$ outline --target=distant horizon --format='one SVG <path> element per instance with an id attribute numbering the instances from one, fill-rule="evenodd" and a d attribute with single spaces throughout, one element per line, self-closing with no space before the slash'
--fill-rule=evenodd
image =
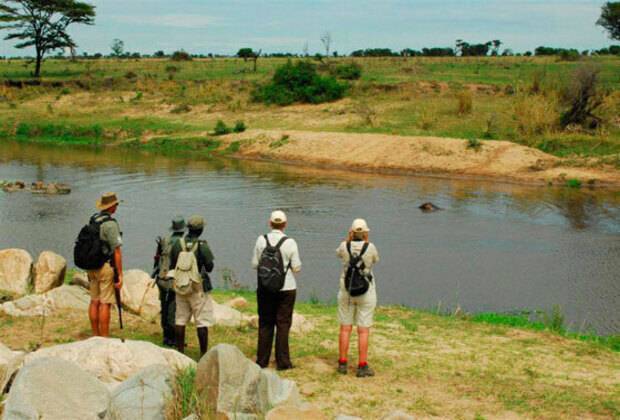
<path id="1" fill-rule="evenodd" d="M 97 15 L 93 26 L 74 25 L 69 30 L 78 46 L 77 53 L 109 55 L 112 42 L 116 38 L 124 40 L 126 52 L 151 55 L 160 50 L 168 54 L 181 49 L 195 55 L 234 56 L 240 48 L 247 47 L 269 54 L 278 53 L 302 54 L 306 45 L 310 55 L 326 52 L 319 38 L 328 31 L 333 40 L 330 50 L 349 56 L 352 51 L 369 48 L 389 48 L 396 52 L 409 48 L 417 50 L 434 47 L 454 47 L 456 39 L 462 39 L 471 43 L 483 43 L 497 38 L 503 42 L 499 52 L 509 48 L 515 53 L 523 53 L 541 46 L 592 51 L 620 44 L 608 38 L 603 29 L 596 25 L 603 1 L 581 0 L 551 0 L 543 2 L 531 0 L 447 0 L 439 2 L 428 0 L 388 0 L 381 2 L 366 0 L 343 0 L 336 2 L 325 0 L 268 0 L 259 2 L 251 0 L 214 1 L 204 0 L 177 0 L 173 3 L 167 0 L 95 0 L 87 2 L 96 6 Z M 3 41 L 0 48 L 1 57 L 33 56 L 32 49 L 14 49 L 12 41 Z M 9 31 L 1 31 L 3 39 Z"/>

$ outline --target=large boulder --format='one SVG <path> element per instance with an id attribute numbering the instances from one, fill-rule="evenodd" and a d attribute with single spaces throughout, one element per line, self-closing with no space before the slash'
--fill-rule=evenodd
<path id="1" fill-rule="evenodd" d="M 291 419 L 300 420 L 327 420 L 327 417 L 316 407 L 310 404 L 304 404 L 300 406 L 281 405 L 269 411 L 265 417 L 265 420 L 287 420 Z"/>
<path id="2" fill-rule="evenodd" d="M 312 331 L 315 327 L 314 323 L 305 318 L 303 315 L 294 312 L 292 322 L 291 328 L 290 332 L 297 334 L 304 334 Z M 259 326 L 259 318 L 256 314 L 247 318 L 247 322 L 248 322 L 250 326 L 257 329 Z"/>
<path id="3" fill-rule="evenodd" d="M 155 365 L 167 365 L 173 372 L 195 366 L 196 362 L 184 355 L 174 350 L 159 347 L 149 342 L 128 340 L 122 342 L 118 339 L 95 337 L 85 340 L 41 349 L 26 356 L 26 364 L 38 358 L 56 357 L 73 362 L 105 383 L 110 384 L 117 384 L 126 380 L 148 366 Z"/>
<path id="4" fill-rule="evenodd" d="M 382 420 L 415 420 L 415 417 L 405 412 L 398 410 L 389 413 L 382 418 Z"/>
<path id="5" fill-rule="evenodd" d="M 65 360 L 54 358 L 42 358 L 25 364 L 19 371 L 12 386 L 5 405 L 3 420 L 98 420 L 110 418 L 110 396 L 106 387 L 94 377 L 81 369 L 75 364 Z"/>
<path id="6" fill-rule="evenodd" d="M 2 396 L 9 382 L 14 374 L 22 364 L 24 357 L 23 353 L 11 351 L 9 348 L 0 343 L 0 396 Z"/>
<path id="7" fill-rule="evenodd" d="M 63 286 L 53 289 L 46 293 L 38 295 L 28 295 L 16 300 L 7 302 L 0 306 L 0 313 L 4 313 L 10 316 L 21 317 L 47 316 L 52 314 L 58 310 L 64 310 L 71 309 L 84 311 L 88 309 L 90 298 L 89 294 L 83 287 L 64 285 Z"/>
<path id="8" fill-rule="evenodd" d="M 160 312 L 160 305 L 158 289 L 154 284 L 153 280 L 146 272 L 139 270 L 128 270 L 123 273 L 123 286 L 121 292 L 121 298 L 124 309 L 143 318 L 150 320 L 157 318 Z"/>
<path id="9" fill-rule="evenodd" d="M 271 408 L 283 404 L 294 406 L 299 405 L 299 396 L 295 382 L 288 380 L 282 380 L 274 372 L 267 370 L 261 370 L 259 366 L 247 359 L 239 349 L 229 344 L 219 344 L 211 349 L 200 361 L 197 368 L 195 383 L 195 388 L 198 394 L 209 406 L 214 408 L 216 414 L 234 418 L 239 416 L 256 415 L 264 415 Z"/>
<path id="10" fill-rule="evenodd" d="M 123 419 L 158 420 L 165 420 L 165 404 L 172 394 L 171 384 L 174 378 L 172 370 L 166 365 L 153 365 L 145 368 L 133 376 L 116 387 L 112 393 L 112 411 L 114 418 Z"/>
<path id="11" fill-rule="evenodd" d="M 248 300 L 243 297 L 239 296 L 232 299 L 226 302 L 224 305 L 237 309 L 243 309 L 247 307 L 248 307 Z"/>
<path id="12" fill-rule="evenodd" d="M 82 271 L 75 271 L 73 274 L 72 278 L 70 279 L 69 284 L 72 285 L 79 286 L 88 290 L 90 289 L 90 284 L 89 282 L 87 273 Z"/>
<path id="13" fill-rule="evenodd" d="M 50 251 L 44 251 L 39 256 L 34 268 L 34 289 L 35 293 L 39 294 L 47 292 L 63 284 L 67 266 L 66 260 L 61 256 Z"/>
<path id="14" fill-rule="evenodd" d="M 22 297 L 28 293 L 32 282 L 33 260 L 28 252 L 20 249 L 6 249 L 0 251 L 0 289 Z"/>
<path id="15" fill-rule="evenodd" d="M 218 303 L 213 301 L 215 324 L 217 325 L 229 327 L 237 327 L 249 324 L 248 317 L 244 316 L 241 312 L 227 305 Z"/>

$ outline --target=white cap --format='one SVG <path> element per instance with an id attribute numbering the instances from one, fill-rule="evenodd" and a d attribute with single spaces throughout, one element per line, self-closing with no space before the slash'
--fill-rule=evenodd
<path id="1" fill-rule="evenodd" d="M 366 221 L 363 219 L 355 219 L 353 222 L 351 229 L 354 232 L 369 232 L 369 228 Z"/>
<path id="2" fill-rule="evenodd" d="M 280 210 L 276 210 L 271 213 L 270 221 L 273 223 L 277 223 L 278 224 L 287 222 L 287 218 L 286 214 L 282 211 Z"/>

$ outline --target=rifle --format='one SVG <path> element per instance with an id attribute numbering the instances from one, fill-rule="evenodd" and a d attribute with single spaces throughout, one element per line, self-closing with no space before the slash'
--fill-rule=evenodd
<path id="1" fill-rule="evenodd" d="M 114 290 L 116 302 L 118 310 L 119 318 L 120 329 L 123 330 L 122 307 L 121 294 L 121 290 L 115 287 Z M 118 284 L 119 282 L 118 271 L 114 264 L 112 264 L 112 267 L 114 271 L 114 284 Z M 121 340 L 124 341 L 124 339 Z"/>

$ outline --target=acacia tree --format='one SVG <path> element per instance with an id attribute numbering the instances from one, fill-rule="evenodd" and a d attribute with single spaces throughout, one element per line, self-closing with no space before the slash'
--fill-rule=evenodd
<path id="1" fill-rule="evenodd" d="M 607 30 L 611 39 L 620 40 L 620 2 L 608 2 L 602 6 L 602 10 L 601 15 L 597 22 L 597 25 L 601 26 Z"/>
<path id="2" fill-rule="evenodd" d="M 11 31 L 4 40 L 19 40 L 15 47 L 20 49 L 34 46 L 36 55 L 34 77 L 40 77 L 41 65 L 45 54 L 54 50 L 66 48 L 73 48 L 77 46 L 66 30 L 71 24 L 78 23 L 90 25 L 94 23 L 95 9 L 92 5 L 74 0 L 0 0 L 0 28 Z"/>
<path id="3" fill-rule="evenodd" d="M 112 56 L 119 58 L 123 56 L 124 52 L 124 41 L 123 41 L 119 39 L 114 39 L 111 45 Z"/>
<path id="4" fill-rule="evenodd" d="M 320 39 L 325 49 L 325 57 L 328 58 L 332 42 L 332 36 L 330 32 L 325 32 L 321 37 Z"/>

